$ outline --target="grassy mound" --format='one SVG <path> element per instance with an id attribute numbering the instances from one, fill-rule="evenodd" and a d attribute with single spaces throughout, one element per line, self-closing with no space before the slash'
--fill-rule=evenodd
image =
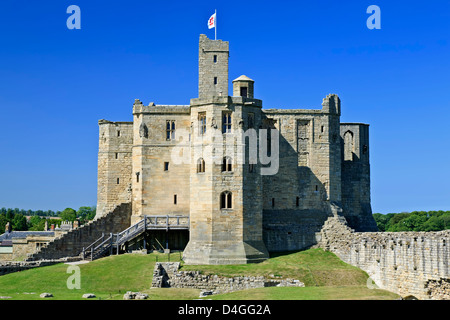
<path id="1" fill-rule="evenodd" d="M 151 300 L 185 300 L 198 298 L 200 290 L 190 289 L 150 289 L 155 261 L 180 261 L 181 255 L 177 253 L 168 255 L 151 253 L 147 255 L 129 254 L 108 257 L 85 264 L 79 264 L 81 289 L 68 289 L 67 282 L 72 273 L 68 273 L 69 264 L 61 264 L 33 269 L 6 275 L 0 277 L 0 296 L 22 300 L 43 299 L 38 296 L 44 292 L 52 293 L 54 297 L 45 299 L 68 300 L 81 300 L 84 293 L 94 293 L 98 299 L 122 299 L 125 291 L 138 291 L 148 293 Z M 240 300 L 249 299 L 262 300 L 289 299 L 296 300 L 311 299 L 315 300 L 328 299 L 394 299 L 399 296 L 383 290 L 371 290 L 366 287 L 367 274 L 361 270 L 343 262 L 333 254 L 319 249 L 311 249 L 304 251 L 273 255 L 269 260 L 258 264 L 215 266 L 192 266 L 182 265 L 182 270 L 199 270 L 206 274 L 216 274 L 226 276 L 233 276 L 242 275 L 251 276 L 262 275 L 266 277 L 280 277 L 297 279 L 305 283 L 306 288 L 265 288 L 241 291 L 222 295 L 212 296 L 213 299 L 236 299 Z"/>

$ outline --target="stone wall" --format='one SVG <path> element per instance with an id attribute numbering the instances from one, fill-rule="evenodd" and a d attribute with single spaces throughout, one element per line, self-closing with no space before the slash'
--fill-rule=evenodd
<path id="1" fill-rule="evenodd" d="M 221 40 L 212 40 L 201 34 L 199 41 L 199 96 L 190 100 L 190 105 L 157 105 L 152 102 L 146 106 L 137 98 L 133 105 L 133 122 L 99 121 L 100 130 L 98 167 L 99 171 L 97 215 L 102 216 L 117 204 L 131 202 L 133 212 L 131 224 L 135 223 L 145 215 L 178 214 L 190 216 L 190 240 L 184 251 L 185 262 L 189 264 L 230 264 L 258 262 L 268 258 L 268 251 L 300 250 L 315 244 L 315 235 L 334 210 L 342 211 L 342 200 L 346 205 L 343 213 L 355 227 L 360 223 L 374 225 L 370 207 L 370 187 L 367 152 L 361 166 L 344 165 L 342 146 L 351 145 L 351 152 L 357 153 L 368 145 L 368 128 L 364 125 L 340 124 L 341 102 L 336 94 L 326 95 L 319 109 L 262 109 L 262 101 L 253 97 L 253 92 L 247 91 L 247 97 L 228 95 L 228 75 L 229 43 Z M 250 167 L 247 155 L 250 148 L 241 140 L 257 142 L 258 154 Z M 346 126 L 353 130 L 354 143 L 341 144 L 341 132 Z M 232 164 L 232 170 L 222 170 L 222 161 L 226 156 Z M 243 76 L 233 83 L 239 88 L 238 81 L 253 85 L 253 80 Z M 262 133 L 271 137 L 271 151 L 262 147 L 270 144 Z M 202 170 L 197 170 L 197 162 L 205 163 Z M 234 139 L 244 132 L 246 139 Z M 366 214 L 363 219 L 358 219 L 361 214 Z"/>
<path id="2" fill-rule="evenodd" d="M 202 34 L 201 33 L 199 43 L 199 78 L 198 91 L 199 89 L 198 97 L 201 98 L 215 96 L 228 96 L 228 70 L 229 48 L 229 42 L 220 40 L 214 40 L 208 39 L 206 35 Z M 216 83 L 214 80 L 216 77 Z"/>
<path id="3" fill-rule="evenodd" d="M 133 122 L 113 122 L 105 120 L 99 120 L 99 142 L 98 165 L 98 175 L 97 204 L 96 217 L 100 217 L 108 213 L 122 203 L 127 203 L 131 202 L 132 157 L 133 133 Z"/>
<path id="4" fill-rule="evenodd" d="M 341 123 L 340 128 L 340 134 L 342 158 L 342 202 L 343 214 L 351 227 L 358 231 L 364 232 L 369 231 L 379 231 L 372 215 L 370 191 L 370 174 L 369 151 L 369 125 L 356 123 Z"/>
<path id="5" fill-rule="evenodd" d="M 83 247 L 86 247 L 101 237 L 103 232 L 106 236 L 110 233 L 117 233 L 122 231 L 130 226 L 131 212 L 131 204 L 121 204 L 109 213 L 82 226 L 71 230 L 60 237 L 55 239 L 44 246 L 38 251 L 27 258 L 26 261 L 46 260 L 77 256 L 81 254 Z"/>
<path id="6" fill-rule="evenodd" d="M 55 264 L 62 263 L 72 262 L 80 260 L 78 257 L 65 257 L 67 258 L 49 260 L 29 261 L 4 261 L 0 262 L 0 276 L 11 273 L 16 272 L 22 271 L 38 267 L 50 266 Z"/>
<path id="7" fill-rule="evenodd" d="M 190 109 L 188 105 L 156 105 L 151 103 L 146 107 L 137 99 L 133 107 L 134 131 L 133 138 L 134 144 L 132 152 L 132 184 L 133 206 L 132 224 L 142 219 L 144 215 L 189 215 L 190 206 L 189 179 L 190 163 L 183 163 L 183 156 L 190 157 L 189 143 Z M 167 136 L 167 125 L 175 129 L 173 135 L 169 130 L 169 140 Z"/>
<path id="8" fill-rule="evenodd" d="M 367 272 L 376 285 L 383 289 L 391 291 L 403 296 L 413 295 L 419 299 L 430 299 L 448 296 L 448 291 L 450 275 L 450 269 L 449 265 L 450 257 L 449 245 L 450 241 L 450 230 L 435 232 L 355 232 L 347 226 L 343 217 L 330 217 L 326 222 L 322 231 L 318 234 L 319 246 L 334 253 L 345 262 L 360 268 Z"/>
<path id="9" fill-rule="evenodd" d="M 292 286 L 299 287 L 304 287 L 303 283 L 297 280 L 291 279 L 268 279 L 261 276 L 248 276 L 226 277 L 215 275 L 203 275 L 198 271 L 179 271 L 180 263 L 178 262 L 156 263 L 153 274 L 152 287 L 190 288 L 191 289 L 210 290 L 217 294 L 249 289 L 275 286 L 282 287 Z"/>

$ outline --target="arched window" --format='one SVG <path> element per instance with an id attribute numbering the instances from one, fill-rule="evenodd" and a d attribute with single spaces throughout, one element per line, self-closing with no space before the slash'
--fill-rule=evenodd
<path id="1" fill-rule="evenodd" d="M 225 157 L 223 158 L 222 167 L 222 172 L 231 172 L 232 170 L 232 159 L 229 157 Z"/>
<path id="2" fill-rule="evenodd" d="M 229 191 L 225 191 L 221 193 L 220 198 L 220 208 L 223 209 L 231 209 L 232 207 L 232 193 Z"/>
<path id="3" fill-rule="evenodd" d="M 204 173 L 205 171 L 205 162 L 203 158 L 199 158 L 197 161 L 197 173 Z"/>
<path id="4" fill-rule="evenodd" d="M 353 139 L 353 132 L 351 131 L 346 131 L 344 135 L 344 161 L 353 161 L 354 146 Z"/>

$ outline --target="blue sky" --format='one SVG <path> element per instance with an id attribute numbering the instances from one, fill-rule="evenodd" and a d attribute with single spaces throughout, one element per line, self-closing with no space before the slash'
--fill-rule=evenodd
<path id="1" fill-rule="evenodd" d="M 218 38 L 230 42 L 230 81 L 244 73 L 255 80 L 255 97 L 263 100 L 263 108 L 320 108 L 322 100 L 329 93 L 338 93 L 342 102 L 342 122 L 370 123 L 372 211 L 382 213 L 421 210 L 450 210 L 450 1 L 235 1 L 87 1 L 83 0 L 35 1 L 1 0 L 0 11 L 0 207 L 53 210 L 96 204 L 98 132 L 98 120 L 132 121 L 132 103 L 136 97 L 146 104 L 189 104 L 189 99 L 197 97 L 198 39 L 202 32 L 214 38 L 214 30 L 207 28 L 206 22 L 216 8 L 218 16 Z M 73 3 L 81 8 L 81 30 L 68 30 L 66 8 Z M 369 30 L 366 25 L 369 5 L 378 5 L 381 10 L 381 30 Z"/>

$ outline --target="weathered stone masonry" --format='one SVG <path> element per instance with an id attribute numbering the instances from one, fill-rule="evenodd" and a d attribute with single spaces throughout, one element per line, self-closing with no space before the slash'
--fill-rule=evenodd
<path id="1" fill-rule="evenodd" d="M 180 271 L 180 262 L 167 262 L 165 263 L 156 263 L 154 270 L 152 284 L 152 288 L 163 288 L 163 287 L 196 289 L 213 291 L 215 293 L 224 293 L 242 290 L 267 287 L 304 287 L 304 283 L 294 279 L 278 279 L 266 278 L 262 276 L 245 276 L 227 277 L 215 275 L 205 275 L 198 271 Z"/>
<path id="2" fill-rule="evenodd" d="M 348 219 L 350 226 L 358 231 L 377 231 L 371 212 L 368 124 L 340 123 L 341 102 L 337 94 L 330 94 L 323 98 L 321 108 L 311 110 L 301 109 L 263 109 L 263 102 L 254 97 L 254 81 L 243 74 L 232 81 L 232 96 L 229 95 L 229 45 L 227 41 L 209 39 L 200 34 L 198 64 L 198 96 L 185 105 L 158 105 L 152 102 L 145 106 L 138 98 L 133 103 L 133 122 L 99 121 L 98 192 L 97 214 L 99 218 L 119 204 L 130 202 L 132 209 L 131 224 L 141 220 L 144 215 L 182 215 L 190 217 L 189 240 L 185 247 L 183 259 L 187 264 L 230 264 L 256 262 L 269 258 L 268 251 L 299 250 L 316 244 L 315 235 L 329 216 L 338 211 Z M 277 144 L 268 138 L 274 131 L 279 138 L 279 155 L 275 172 L 269 175 L 261 174 L 269 167 L 259 159 L 250 165 L 248 155 L 249 143 L 236 139 L 235 143 L 228 143 L 233 135 L 254 130 L 259 150 L 265 143 L 275 150 Z M 223 170 L 221 160 L 227 157 L 232 170 Z M 175 164 L 174 154 L 189 161 Z M 244 163 L 236 161 L 244 149 Z M 205 161 L 200 172 L 197 164 Z M 230 201 L 223 207 L 225 196 Z"/>
<path id="3" fill-rule="evenodd" d="M 450 270 L 449 266 L 450 256 L 449 244 L 450 238 L 450 230 L 438 232 L 355 232 L 347 226 L 342 217 L 333 217 L 328 219 L 318 237 L 320 246 L 334 253 L 342 260 L 367 272 L 373 281 L 381 288 L 397 293 L 402 296 L 412 295 L 420 299 L 450 299 Z"/>

